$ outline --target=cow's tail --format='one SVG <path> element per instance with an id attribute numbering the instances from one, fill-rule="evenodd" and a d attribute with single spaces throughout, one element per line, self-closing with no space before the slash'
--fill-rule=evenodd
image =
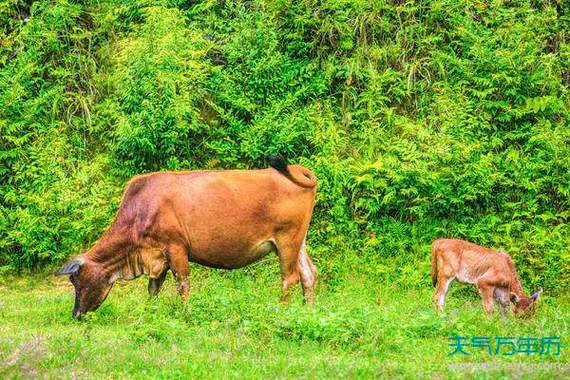
<path id="1" fill-rule="evenodd" d="M 437 277 L 438 273 L 437 263 L 438 241 L 436 240 L 432 245 L 431 266 L 431 273 L 432 283 L 435 288 L 437 285 Z"/>
<path id="2" fill-rule="evenodd" d="M 291 180 L 291 181 L 300 186 L 306 188 L 312 188 L 316 186 L 317 182 L 316 176 L 308 169 L 300 165 L 288 165 L 286 161 L 282 158 L 278 156 L 271 155 L 267 155 L 266 160 L 270 166 L 274 168 Z"/>

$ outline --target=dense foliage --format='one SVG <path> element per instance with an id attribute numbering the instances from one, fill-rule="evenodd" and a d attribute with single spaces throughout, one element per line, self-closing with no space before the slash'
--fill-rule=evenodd
<path id="1" fill-rule="evenodd" d="M 526 285 L 562 290 L 570 280 L 570 3 L 560 0 L 510 0 L 487 2 L 468 0 L 201 1 L 165 0 L 34 1 L 8 0 L 0 3 L 0 267 L 6 270 L 32 269 L 58 263 L 92 244 L 110 222 L 127 179 L 134 174 L 164 169 L 262 167 L 265 153 L 278 153 L 311 168 L 319 178 L 318 206 L 310 233 L 310 247 L 322 274 L 332 283 L 350 267 L 365 275 L 411 284 L 428 283 L 429 249 L 432 239 L 449 235 L 510 251 Z"/>

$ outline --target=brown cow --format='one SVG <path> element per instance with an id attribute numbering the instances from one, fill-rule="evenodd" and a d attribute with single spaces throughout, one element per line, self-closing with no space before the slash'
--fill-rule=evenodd
<path id="1" fill-rule="evenodd" d="M 542 292 L 542 289 L 529 297 L 524 294 L 512 258 L 505 252 L 485 248 L 463 240 L 451 239 L 439 239 L 432 243 L 431 274 L 433 284 L 436 289 L 433 298 L 437 311 L 442 311 L 450 283 L 455 279 L 463 283 L 475 284 L 482 298 L 484 310 L 490 316 L 493 310 L 493 297 L 499 302 L 501 317 L 505 316 L 506 309 L 512 301 L 515 315 L 525 314 L 530 315 L 534 312 L 537 300 Z"/>
<path id="2" fill-rule="evenodd" d="M 314 205 L 317 179 L 306 167 L 288 164 L 278 157 L 268 156 L 267 161 L 272 168 L 256 170 L 158 172 L 135 177 L 128 183 L 114 221 L 97 243 L 85 253 L 61 268 L 55 275 L 68 275 L 75 288 L 75 304 L 72 315 L 78 319 L 87 312 L 94 310 L 104 301 L 116 280 L 136 278 L 144 273 L 149 276 L 149 294 L 157 295 L 169 268 L 173 272 L 179 292 L 185 301 L 188 295 L 189 261 L 216 268 L 233 269 L 243 267 L 256 261 L 271 252 L 277 252 L 280 261 L 282 284 L 282 300 L 288 302 L 289 288 L 300 280 L 307 304 L 313 302 L 316 270 L 307 254 L 305 240 Z"/>

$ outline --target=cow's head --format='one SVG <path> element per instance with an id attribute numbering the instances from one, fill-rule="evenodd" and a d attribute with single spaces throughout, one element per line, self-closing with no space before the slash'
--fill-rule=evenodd
<path id="1" fill-rule="evenodd" d="M 109 292 L 112 287 L 112 283 L 109 283 L 108 278 L 105 274 L 101 265 L 89 260 L 80 257 L 69 262 L 56 272 L 55 275 L 69 275 L 70 280 L 75 289 L 75 302 L 72 314 L 74 318 L 79 319 L 88 312 L 96 310 L 106 298 Z"/>
<path id="2" fill-rule="evenodd" d="M 536 309 L 536 302 L 539 298 L 543 290 L 541 289 L 529 297 L 525 296 L 520 296 L 514 293 L 511 293 L 511 301 L 514 305 L 514 314 L 517 316 L 526 317 L 530 317 L 535 313 Z"/>

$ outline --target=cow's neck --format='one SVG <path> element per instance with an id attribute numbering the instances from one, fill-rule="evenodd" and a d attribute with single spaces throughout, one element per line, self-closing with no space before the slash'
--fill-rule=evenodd
<path id="1" fill-rule="evenodd" d="M 510 291 L 520 297 L 526 296 L 524 293 L 523 289 L 516 271 L 514 271 L 512 277 L 510 287 Z"/>
<path id="2" fill-rule="evenodd" d="M 109 279 L 109 284 L 119 280 L 128 280 L 136 278 L 145 272 L 144 264 L 141 258 L 140 250 L 134 250 L 127 245 L 109 244 L 108 242 L 117 241 L 106 236 L 98 242 L 90 251 L 85 254 L 85 257 L 97 262 L 102 265 Z"/>
<path id="3" fill-rule="evenodd" d="M 109 269 L 109 273 L 111 273 L 110 282 L 113 282 L 117 280 L 129 280 L 134 279 L 145 273 L 144 263 L 141 259 L 139 251 L 131 251 L 121 256 L 121 260 L 118 260 L 116 265 Z"/>

